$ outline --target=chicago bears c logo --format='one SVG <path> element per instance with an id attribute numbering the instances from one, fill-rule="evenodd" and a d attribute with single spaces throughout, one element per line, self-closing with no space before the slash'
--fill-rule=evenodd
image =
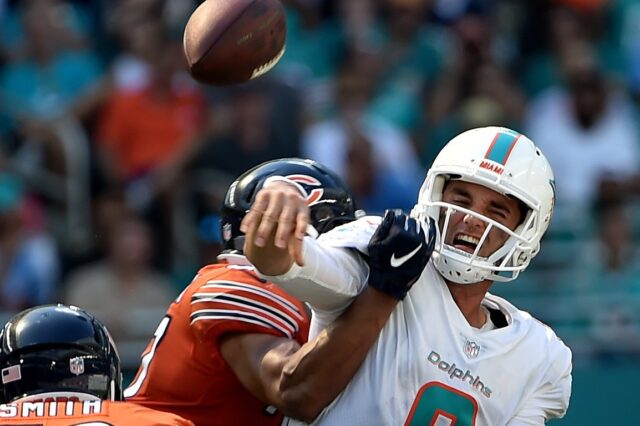
<path id="1" fill-rule="evenodd" d="M 307 187 L 319 186 L 321 188 L 314 188 L 310 190 L 306 190 L 308 194 L 306 200 L 308 205 L 311 206 L 319 202 L 323 195 L 324 190 L 321 186 L 321 182 L 315 178 L 307 175 L 299 174 L 294 174 L 286 176 L 286 178 L 292 181 L 302 185 L 307 189 Z"/>

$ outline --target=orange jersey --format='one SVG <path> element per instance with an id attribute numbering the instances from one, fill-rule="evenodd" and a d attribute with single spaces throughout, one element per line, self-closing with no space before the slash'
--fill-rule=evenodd
<path id="1" fill-rule="evenodd" d="M 261 280 L 251 266 L 232 265 L 224 263 L 206 266 L 200 270 L 192 282 L 170 306 L 143 355 L 141 365 L 134 380 L 125 392 L 125 397 L 134 402 L 153 408 L 173 412 L 194 422 L 197 426 L 214 425 L 278 425 L 283 417 L 277 410 L 254 397 L 239 381 L 220 353 L 218 343 L 221 336 L 230 333 L 259 333 L 295 339 L 302 344 L 308 337 L 309 320 L 303 305 L 274 284 Z"/>
<path id="2" fill-rule="evenodd" d="M 192 422 L 181 418 L 174 414 L 150 409 L 136 404 L 124 402 L 100 401 L 96 400 L 79 402 L 75 401 L 57 402 L 31 401 L 18 402 L 7 404 L 0 404 L 0 425 L 61 426 L 129 426 L 133 425 L 140 426 L 193 426 Z"/>

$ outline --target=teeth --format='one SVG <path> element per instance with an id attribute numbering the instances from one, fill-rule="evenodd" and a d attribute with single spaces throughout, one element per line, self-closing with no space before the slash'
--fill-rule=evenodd
<path id="1" fill-rule="evenodd" d="M 455 239 L 459 240 L 476 245 L 479 243 L 479 239 L 475 238 L 474 237 L 462 234 L 462 235 L 457 236 L 457 238 Z"/>

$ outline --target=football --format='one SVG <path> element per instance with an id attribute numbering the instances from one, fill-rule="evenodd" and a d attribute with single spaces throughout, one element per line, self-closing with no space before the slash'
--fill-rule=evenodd
<path id="1" fill-rule="evenodd" d="M 184 51 L 190 74 L 197 80 L 203 83 L 213 85 L 228 85 L 242 83 L 264 74 L 275 66 L 284 53 L 285 48 L 286 28 L 285 10 L 279 0 L 205 0 L 191 15 L 185 27 L 183 42 Z"/>

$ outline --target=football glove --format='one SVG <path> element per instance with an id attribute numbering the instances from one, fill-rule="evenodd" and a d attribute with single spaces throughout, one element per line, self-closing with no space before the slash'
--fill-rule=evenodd
<path id="1" fill-rule="evenodd" d="M 383 220 L 369 241 L 368 248 L 369 255 L 368 260 L 370 271 L 368 285 L 401 301 L 413 285 L 421 275 L 429 260 L 434 249 L 436 232 L 435 221 L 429 217 L 426 232 L 418 221 L 398 209 L 385 211 Z"/>

